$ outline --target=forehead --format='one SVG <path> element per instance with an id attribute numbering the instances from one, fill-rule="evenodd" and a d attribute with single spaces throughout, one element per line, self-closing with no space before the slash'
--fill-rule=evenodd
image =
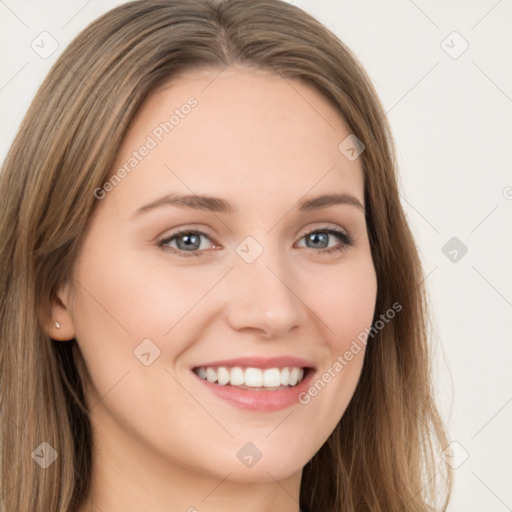
<path id="1" fill-rule="evenodd" d="M 113 172 L 124 166 L 130 173 L 109 195 L 112 200 L 133 204 L 169 192 L 207 194 L 228 197 L 236 203 L 236 197 L 243 198 L 245 203 L 288 199 L 295 201 L 309 192 L 346 192 L 354 194 L 363 202 L 363 180 L 360 159 L 350 161 L 340 150 L 338 145 L 350 135 L 350 130 L 339 113 L 322 94 L 302 82 L 267 71 L 254 71 L 231 67 L 225 70 L 196 70 L 182 73 L 151 94 L 134 119 L 119 151 Z M 145 157 L 133 156 L 146 146 Z"/>

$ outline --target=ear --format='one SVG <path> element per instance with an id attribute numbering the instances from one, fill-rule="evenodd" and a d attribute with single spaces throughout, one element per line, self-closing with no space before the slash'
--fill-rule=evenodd
<path id="1" fill-rule="evenodd" d="M 57 296 L 52 299 L 42 324 L 46 333 L 51 338 L 58 341 L 67 341 L 73 339 L 76 335 L 72 317 L 69 309 L 70 297 L 70 291 L 67 283 L 58 291 Z"/>

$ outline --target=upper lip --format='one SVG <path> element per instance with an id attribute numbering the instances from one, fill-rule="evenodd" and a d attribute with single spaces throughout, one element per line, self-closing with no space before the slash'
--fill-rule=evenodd
<path id="1" fill-rule="evenodd" d="M 221 360 L 203 363 L 195 366 L 192 368 L 209 367 L 239 367 L 246 368 L 248 367 L 266 369 L 273 368 L 296 367 L 307 368 L 314 368 L 314 364 L 309 361 L 301 358 L 286 356 L 267 358 L 259 356 L 252 357 L 243 357 L 231 359 Z"/>

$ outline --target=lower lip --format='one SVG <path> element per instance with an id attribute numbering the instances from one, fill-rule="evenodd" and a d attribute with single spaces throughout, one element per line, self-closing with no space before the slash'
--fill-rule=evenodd
<path id="1" fill-rule="evenodd" d="M 301 383 L 295 386 L 280 390 L 263 390 L 261 387 L 254 391 L 239 388 L 235 386 L 215 384 L 201 378 L 194 373 L 194 376 L 198 379 L 213 393 L 222 399 L 235 406 L 241 409 L 263 412 L 268 412 L 281 410 L 299 403 L 298 396 L 307 390 L 314 373 L 313 369 L 308 369 L 307 374 L 301 382 Z"/>

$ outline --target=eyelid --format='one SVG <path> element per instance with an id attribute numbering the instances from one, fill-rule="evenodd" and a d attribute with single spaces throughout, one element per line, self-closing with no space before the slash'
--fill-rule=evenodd
<path id="1" fill-rule="evenodd" d="M 348 231 L 344 228 L 336 224 L 326 223 L 321 223 L 321 226 L 315 226 L 311 228 L 307 228 L 301 232 L 300 238 L 301 238 L 313 232 L 322 231 L 331 229 L 335 231 L 340 232 L 348 236 L 350 236 Z"/>

